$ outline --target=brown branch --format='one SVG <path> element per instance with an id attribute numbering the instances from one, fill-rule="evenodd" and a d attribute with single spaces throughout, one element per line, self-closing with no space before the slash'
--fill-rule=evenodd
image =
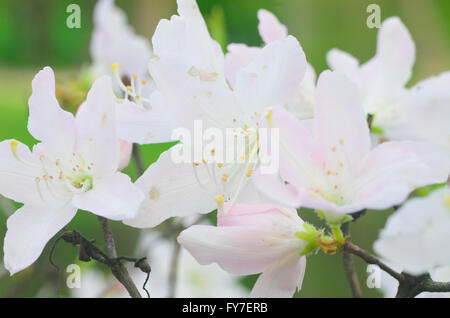
<path id="1" fill-rule="evenodd" d="M 390 267 L 371 254 L 348 241 L 344 244 L 344 250 L 361 258 L 370 264 L 374 264 L 378 266 L 398 281 L 399 285 L 396 297 L 399 298 L 412 298 L 423 292 L 450 292 L 450 282 L 436 282 L 432 280 L 428 274 L 416 276 L 414 276 L 404 272 L 400 273 Z"/>
<path id="2" fill-rule="evenodd" d="M 361 298 L 362 296 L 361 290 L 357 274 L 355 268 L 354 260 L 353 256 L 350 252 L 343 250 L 343 258 L 344 268 L 348 282 L 349 282 L 352 294 L 354 298 Z M 342 224 L 343 235 L 349 235 L 350 233 L 349 226 L 349 222 Z"/>
<path id="3" fill-rule="evenodd" d="M 141 155 L 140 150 L 137 144 L 133 144 L 132 147 L 132 155 L 136 165 L 137 171 L 139 176 L 141 176 L 144 172 L 145 171 L 143 161 Z"/>
<path id="4" fill-rule="evenodd" d="M 65 230 L 61 237 L 66 242 L 78 247 L 80 260 L 88 262 L 93 259 L 109 267 L 112 273 L 116 278 L 127 290 L 131 297 L 136 298 L 141 298 L 141 296 L 130 276 L 126 268 L 122 263 L 123 260 L 131 261 L 135 261 L 135 267 L 138 267 L 149 275 L 150 271 L 150 267 L 144 259 L 138 259 L 123 257 L 112 257 L 107 255 L 93 244 L 95 242 L 85 238 L 77 231 L 71 231 Z"/>

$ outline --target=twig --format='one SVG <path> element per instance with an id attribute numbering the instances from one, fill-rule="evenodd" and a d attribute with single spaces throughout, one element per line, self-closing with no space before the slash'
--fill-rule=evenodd
<path id="1" fill-rule="evenodd" d="M 77 231 L 65 231 L 61 237 L 63 240 L 73 245 L 83 249 L 84 253 L 88 256 L 88 259 L 93 259 L 108 266 L 113 274 L 127 290 L 131 297 L 136 298 L 142 298 L 134 283 L 131 279 L 125 267 L 121 261 L 126 260 L 135 262 L 135 267 L 137 267 L 148 274 L 150 273 L 150 267 L 144 257 L 138 260 L 133 258 L 125 257 L 112 258 L 108 256 L 95 246 L 92 241 L 85 238 Z"/>
<path id="2" fill-rule="evenodd" d="M 377 258 L 371 254 L 348 241 L 344 244 L 344 250 L 358 256 L 370 264 L 374 264 L 378 266 L 398 281 L 399 285 L 396 297 L 399 298 L 411 298 L 423 292 L 450 292 L 450 282 L 436 282 L 432 280 L 428 274 L 418 276 L 414 276 L 404 272 L 400 273 L 391 268 L 382 262 Z"/>
<path id="3" fill-rule="evenodd" d="M 360 285 L 358 279 L 357 273 L 356 273 L 353 255 L 349 251 L 344 250 L 343 254 L 343 258 L 344 268 L 348 281 L 350 285 L 351 291 L 354 298 L 361 298 L 362 296 Z M 349 226 L 349 222 L 342 224 L 342 229 L 345 236 L 350 234 Z"/>
<path id="4" fill-rule="evenodd" d="M 117 253 L 115 245 L 114 237 L 112 231 L 106 218 L 99 216 L 98 215 L 99 222 L 101 223 L 103 234 L 104 232 L 104 237 L 108 251 L 110 257 L 115 258 L 117 258 Z"/>
<path id="5" fill-rule="evenodd" d="M 137 171 L 139 176 L 141 176 L 144 172 L 145 171 L 142 159 L 140 152 L 140 150 L 137 144 L 133 144 L 132 149 L 132 155 L 136 165 Z"/>
<path id="6" fill-rule="evenodd" d="M 174 298 L 175 296 L 176 288 L 177 276 L 177 272 L 179 260 L 180 250 L 180 245 L 175 239 L 174 241 L 174 247 L 171 261 L 169 277 L 169 298 Z"/>

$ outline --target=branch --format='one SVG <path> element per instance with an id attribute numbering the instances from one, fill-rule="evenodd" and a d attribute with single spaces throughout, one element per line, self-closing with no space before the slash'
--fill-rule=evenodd
<path id="1" fill-rule="evenodd" d="M 177 276 L 177 272 L 179 260 L 180 250 L 180 246 L 175 238 L 174 243 L 174 247 L 171 261 L 169 277 L 169 298 L 174 298 L 175 296 L 176 286 Z"/>
<path id="2" fill-rule="evenodd" d="M 374 264 L 378 266 L 398 281 L 399 285 L 396 297 L 399 298 L 412 298 L 423 292 L 450 292 L 450 282 L 436 282 L 432 280 L 428 274 L 416 276 L 414 276 L 404 272 L 399 273 L 379 260 L 379 259 L 366 251 L 348 241 L 344 244 L 344 250 L 361 258 L 370 264 Z"/>
<path id="3" fill-rule="evenodd" d="M 150 273 L 150 266 L 145 260 L 145 258 L 137 259 L 126 257 L 116 257 L 107 255 L 94 245 L 94 241 L 89 240 L 84 237 L 77 231 L 69 231 L 65 230 L 62 235 L 61 238 L 68 243 L 79 248 L 79 259 L 87 262 L 93 259 L 109 267 L 112 273 L 116 278 L 127 290 L 131 297 L 136 298 L 142 298 L 134 283 L 128 273 L 127 269 L 122 263 L 123 260 L 128 261 L 135 262 L 134 265 L 149 275 Z M 148 280 L 148 275 L 146 280 Z"/>
<path id="4" fill-rule="evenodd" d="M 144 172 L 145 171 L 144 166 L 140 152 L 140 149 L 139 149 L 137 144 L 133 144 L 132 147 L 132 155 L 136 165 L 138 174 L 140 177 Z"/>
<path id="5" fill-rule="evenodd" d="M 344 267 L 346 274 L 348 282 L 349 282 L 353 297 L 356 298 L 361 298 L 362 296 L 361 289 L 359 283 L 357 274 L 355 268 L 353 256 L 350 252 L 344 250 L 343 255 L 343 259 Z M 342 228 L 344 235 L 349 235 L 349 224 L 348 222 L 343 224 Z"/>

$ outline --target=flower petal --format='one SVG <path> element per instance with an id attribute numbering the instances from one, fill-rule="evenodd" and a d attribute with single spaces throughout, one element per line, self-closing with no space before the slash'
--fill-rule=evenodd
<path id="1" fill-rule="evenodd" d="M 145 199 L 140 209 L 139 213 L 135 218 L 125 220 L 124 223 L 128 225 L 141 228 L 154 227 L 170 217 L 179 216 L 185 216 L 211 212 L 217 207 L 210 190 L 215 189 L 215 185 L 205 169 L 201 167 L 196 167 L 191 163 L 175 163 L 171 157 L 170 150 L 160 155 L 159 159 L 147 169 L 145 173 L 136 181 L 136 185 L 145 193 Z M 197 168 L 197 174 L 193 172 Z"/>
<path id="2" fill-rule="evenodd" d="M 159 92 L 155 92 L 150 96 L 151 104 L 150 108 L 145 108 L 127 100 L 119 100 L 116 104 L 117 132 L 119 137 L 130 142 L 142 144 L 165 142 L 171 141 L 172 126 L 173 125 L 169 115 L 162 102 L 162 97 Z"/>
<path id="3" fill-rule="evenodd" d="M 226 78 L 232 87 L 234 87 L 236 81 L 236 77 L 239 70 L 247 66 L 253 59 L 257 55 L 261 48 L 257 47 L 250 47 L 244 44 L 230 44 L 226 47 L 228 51 L 225 57 L 225 74 Z"/>
<path id="4" fill-rule="evenodd" d="M 29 112 L 28 129 L 35 139 L 42 141 L 48 153 L 59 158 L 70 157 L 73 151 L 75 144 L 75 128 L 74 119 L 72 114 L 61 109 L 55 97 L 55 79 L 53 71 L 50 67 L 44 67 L 35 77 L 32 82 L 32 94 L 29 100 Z"/>
<path id="5" fill-rule="evenodd" d="M 98 180 L 94 178 L 94 184 L 92 189 L 86 192 L 74 196 L 73 203 L 77 208 L 82 209 L 103 217 L 114 220 L 121 220 L 134 217 L 136 214 L 140 205 L 144 199 L 144 196 L 137 186 L 133 184 L 128 176 L 119 172 L 111 176 L 108 176 Z"/>
<path id="6" fill-rule="evenodd" d="M 340 73 L 336 72 L 325 71 L 320 76 L 316 90 L 315 127 L 315 136 L 325 155 L 327 166 L 333 165 L 334 158 L 338 157 L 345 158 L 350 167 L 355 167 L 357 163 L 369 153 L 371 145 L 370 134 L 361 103 L 357 88 L 350 80 Z"/>
<path id="7" fill-rule="evenodd" d="M 259 22 L 258 26 L 258 30 L 261 37 L 266 44 L 282 39 L 288 36 L 288 32 L 286 26 L 280 23 L 276 16 L 272 13 L 264 9 L 260 9 L 257 14 Z"/>
<path id="8" fill-rule="evenodd" d="M 281 298 L 292 297 L 297 288 L 300 290 L 305 272 L 306 266 L 306 256 L 301 257 L 294 254 L 280 260 L 267 269 L 260 275 L 253 288 L 250 297 L 259 298 Z"/>
<path id="9" fill-rule="evenodd" d="M 300 45 L 294 37 L 288 36 L 287 38 L 273 42 L 264 47 L 255 57 L 249 65 L 239 71 L 236 78 L 235 91 L 241 102 L 245 106 L 248 113 L 256 112 L 260 113 L 268 107 L 282 106 L 290 102 L 299 88 L 306 70 L 306 58 Z"/>
<path id="10" fill-rule="evenodd" d="M 78 112 L 76 117 L 77 137 L 77 149 L 84 159 L 94 163 L 94 177 L 100 177 L 112 174 L 118 169 L 120 154 L 120 142 L 116 133 L 115 98 L 112 89 L 110 77 L 103 76 L 95 81 L 89 92 L 85 103 L 82 108 Z"/>
<path id="11" fill-rule="evenodd" d="M 273 264 L 281 257 L 290 253 L 294 253 L 293 244 L 283 244 L 287 241 L 278 239 L 270 240 L 270 231 L 264 230 L 257 227 L 239 226 L 228 226 L 218 227 L 203 225 L 194 225 L 183 231 L 178 238 L 178 242 L 192 254 L 200 264 L 205 265 L 215 262 L 225 270 L 233 274 L 242 275 L 248 275 L 262 272 Z"/>
<path id="12" fill-rule="evenodd" d="M 357 200 L 368 208 L 377 209 L 384 209 L 400 203 L 406 199 L 410 192 L 419 187 L 431 184 L 446 182 L 450 172 L 450 159 L 447 152 L 426 143 L 403 141 L 405 142 L 389 142 L 383 143 L 372 150 L 369 156 L 363 160 L 357 170 L 357 176 L 353 185 L 349 192 L 353 194 L 355 200 Z"/>
<path id="13" fill-rule="evenodd" d="M 5 266 L 11 275 L 26 268 L 30 265 L 38 258 L 48 241 L 74 217 L 77 210 L 71 203 L 56 208 L 54 207 L 25 205 L 8 218 L 7 223 L 7 230 L 4 243 L 4 260 Z"/>
<path id="14" fill-rule="evenodd" d="M 162 19 L 159 23 L 152 39 L 153 47 L 155 53 L 158 57 L 171 56 L 175 56 L 181 60 L 184 64 L 194 66 L 198 69 L 208 73 L 217 72 L 221 72 L 218 76 L 223 78 L 224 60 L 224 56 L 220 45 L 210 37 L 207 27 L 195 0 L 177 0 L 179 15 L 172 16 L 170 20 Z"/>

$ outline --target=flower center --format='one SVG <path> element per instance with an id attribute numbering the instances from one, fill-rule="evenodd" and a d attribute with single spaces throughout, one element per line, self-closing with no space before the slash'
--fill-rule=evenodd
<path id="1" fill-rule="evenodd" d="M 150 100 L 142 96 L 142 90 L 143 86 L 147 84 L 146 79 L 138 80 L 137 74 L 132 74 L 129 80 L 130 83 L 125 84 L 121 78 L 119 72 L 119 63 L 112 63 L 111 67 L 113 71 L 115 79 L 124 95 L 123 97 L 125 100 L 129 100 L 145 108 L 151 107 L 149 105 Z"/>
<path id="2" fill-rule="evenodd" d="M 14 157 L 23 164 L 30 167 L 35 171 L 40 171 L 35 175 L 29 175 L 30 178 L 34 178 L 39 195 L 44 202 L 48 200 L 45 198 L 49 195 L 56 199 L 60 199 L 68 191 L 74 193 L 86 192 L 92 189 L 93 185 L 93 174 L 94 164 L 86 162 L 83 157 L 73 153 L 71 158 L 65 161 L 58 159 L 53 160 L 43 155 L 39 155 L 39 163 L 34 162 L 30 162 L 21 157 L 17 151 L 18 143 L 15 141 L 11 141 L 11 149 Z M 65 192 L 60 190 L 65 188 Z"/>

